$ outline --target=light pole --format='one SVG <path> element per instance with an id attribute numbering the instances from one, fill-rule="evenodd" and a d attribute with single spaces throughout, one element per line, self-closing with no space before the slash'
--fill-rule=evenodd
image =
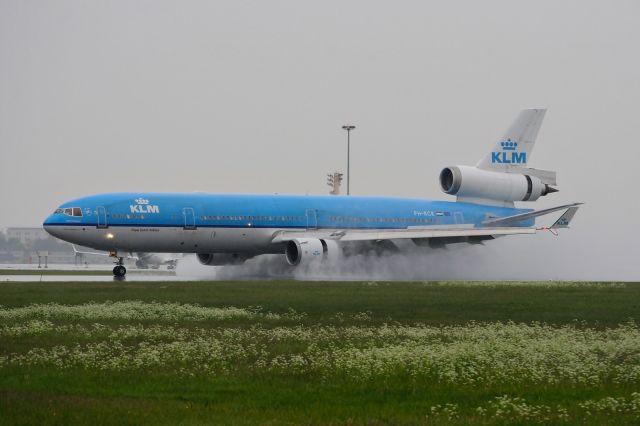
<path id="1" fill-rule="evenodd" d="M 348 146 L 347 153 L 347 195 L 350 195 L 350 131 L 355 129 L 355 125 L 345 125 L 341 128 L 347 131 Z"/>

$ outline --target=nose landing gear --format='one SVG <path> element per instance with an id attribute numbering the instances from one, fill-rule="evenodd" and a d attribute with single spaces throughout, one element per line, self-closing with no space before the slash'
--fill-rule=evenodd
<path id="1" fill-rule="evenodd" d="M 115 277 L 122 278 L 125 276 L 126 272 L 126 268 L 122 265 L 116 265 L 113 269 L 113 274 Z"/>
<path id="2" fill-rule="evenodd" d="M 117 253 L 117 251 L 113 251 L 108 255 L 117 259 L 117 261 L 113 262 L 117 265 L 113 267 L 113 274 L 115 279 L 124 279 L 125 276 L 127 271 L 124 265 L 124 262 L 123 257 L 119 257 Z"/>

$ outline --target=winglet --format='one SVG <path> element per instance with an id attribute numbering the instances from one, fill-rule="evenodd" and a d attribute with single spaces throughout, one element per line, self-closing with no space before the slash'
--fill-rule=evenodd
<path id="1" fill-rule="evenodd" d="M 569 228 L 569 225 L 579 207 L 575 206 L 567 209 L 562 215 L 549 229 Z"/>

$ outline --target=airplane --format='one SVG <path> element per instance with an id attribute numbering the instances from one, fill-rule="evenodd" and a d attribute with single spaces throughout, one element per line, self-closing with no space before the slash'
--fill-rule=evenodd
<path id="1" fill-rule="evenodd" d="M 135 266 L 139 269 L 159 269 L 160 266 L 167 266 L 167 269 L 171 270 L 176 268 L 179 258 L 177 257 L 159 253 L 151 253 L 139 252 L 134 255 L 133 253 L 129 253 L 126 258 L 135 262 Z M 85 255 L 98 256 L 109 256 L 109 253 L 86 251 L 80 251 L 76 248 L 75 244 L 71 244 L 75 255 L 76 259 L 84 257 Z"/>
<path id="2" fill-rule="evenodd" d="M 516 207 L 515 202 L 532 202 L 557 191 L 556 172 L 528 167 L 532 152 L 546 109 L 522 110 L 504 135 L 475 166 L 447 166 L 440 171 L 439 182 L 444 193 L 456 196 L 456 201 L 438 201 L 422 199 L 373 196 L 248 195 L 244 194 L 185 193 L 112 193 L 92 195 L 63 203 L 43 223 L 44 229 L 53 236 L 71 243 L 106 251 L 115 259 L 114 278 L 123 278 L 126 273 L 122 253 L 137 252 L 194 253 L 204 266 L 239 265 L 251 258 L 265 254 L 282 254 L 289 265 L 321 264 L 358 251 L 396 247 L 400 240 L 410 240 L 418 247 L 443 247 L 453 243 L 479 244 L 502 236 L 533 233 L 547 229 L 555 233 L 557 229 L 568 227 L 581 203 L 573 203 L 540 210 Z M 535 226 L 535 218 L 562 210 L 563 214 L 552 226 L 539 228 Z"/>

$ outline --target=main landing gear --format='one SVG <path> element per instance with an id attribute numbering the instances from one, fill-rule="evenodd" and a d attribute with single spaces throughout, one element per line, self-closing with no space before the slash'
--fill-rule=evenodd
<path id="1" fill-rule="evenodd" d="M 113 270 L 113 274 L 115 279 L 124 279 L 126 274 L 126 269 L 124 265 L 124 262 L 123 257 L 119 257 L 117 251 L 113 251 L 109 253 L 110 257 L 113 257 L 118 259 L 114 262 L 116 266 L 114 266 Z"/>

